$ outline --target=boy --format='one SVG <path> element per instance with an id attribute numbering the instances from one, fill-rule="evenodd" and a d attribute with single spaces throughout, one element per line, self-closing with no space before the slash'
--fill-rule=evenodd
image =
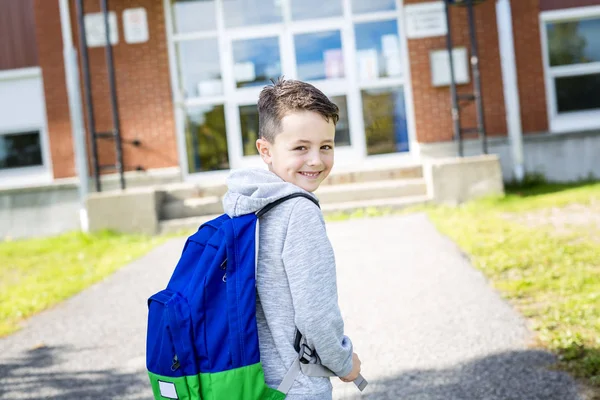
<path id="1" fill-rule="evenodd" d="M 260 352 L 267 385 L 276 389 L 297 356 L 294 346 L 296 328 L 302 333 L 311 348 L 316 350 L 323 364 L 346 382 L 355 380 L 360 372 L 361 361 L 353 351 L 352 342 L 343 333 L 344 326 L 338 304 L 334 253 L 326 233 L 323 217 L 318 207 L 308 199 L 300 197 L 282 203 L 263 216 L 260 221 L 259 248 L 256 279 L 257 285 L 257 318 Z M 228 191 L 223 200 L 225 212 L 232 217 L 258 211 L 267 204 L 292 193 L 301 192 L 313 194 L 333 168 L 335 125 L 339 119 L 339 109 L 320 91 L 312 85 L 298 81 L 280 79 L 262 90 L 258 101 L 259 121 L 259 138 L 256 143 L 260 155 L 270 171 L 256 169 L 233 171 L 228 180 Z M 332 398 L 332 388 L 329 378 L 307 376 L 300 374 L 288 393 L 287 400 L 323 400 Z"/>

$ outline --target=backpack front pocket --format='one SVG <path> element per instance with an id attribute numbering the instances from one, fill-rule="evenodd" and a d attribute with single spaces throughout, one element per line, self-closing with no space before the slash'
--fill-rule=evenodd
<path id="1" fill-rule="evenodd" d="M 170 290 L 163 290 L 150 297 L 146 351 L 147 357 L 147 367 L 155 399 L 200 399 L 199 371 L 196 362 L 196 354 L 193 338 L 193 327 L 189 307 L 184 298 L 177 293 Z"/>

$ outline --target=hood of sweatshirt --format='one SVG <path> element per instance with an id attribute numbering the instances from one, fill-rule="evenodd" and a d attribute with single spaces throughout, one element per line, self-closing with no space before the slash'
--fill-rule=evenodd
<path id="1" fill-rule="evenodd" d="M 233 217 L 256 212 L 268 204 L 290 194 L 300 192 L 307 193 L 317 199 L 314 195 L 295 185 L 285 181 L 272 172 L 265 169 L 260 169 L 242 169 L 233 171 L 229 176 L 227 180 L 228 191 L 223 198 L 224 211 L 231 217 Z"/>

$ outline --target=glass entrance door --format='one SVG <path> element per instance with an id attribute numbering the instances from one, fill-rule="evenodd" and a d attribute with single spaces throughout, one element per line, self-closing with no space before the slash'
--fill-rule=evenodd
<path id="1" fill-rule="evenodd" d="M 181 163 L 186 175 L 209 171 L 262 165 L 255 148 L 258 131 L 257 101 L 261 89 L 279 76 L 310 82 L 323 91 L 340 109 L 340 119 L 336 131 L 336 164 L 355 164 L 368 156 L 409 151 L 408 129 L 405 107 L 405 63 L 402 38 L 399 33 L 399 13 L 395 0 L 379 0 L 366 3 L 361 0 L 209 0 L 165 0 L 172 23 L 172 66 L 177 72 L 176 80 L 179 130 L 185 132 L 180 151 L 187 158 Z"/>

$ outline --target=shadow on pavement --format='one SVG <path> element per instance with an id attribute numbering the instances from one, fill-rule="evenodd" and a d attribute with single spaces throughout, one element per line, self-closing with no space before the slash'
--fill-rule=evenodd
<path id="1" fill-rule="evenodd" d="M 576 383 L 566 374 L 548 369 L 556 362 L 554 356 L 544 351 L 529 350 L 502 353 L 443 369 L 434 369 L 408 371 L 387 379 L 371 381 L 369 386 L 362 395 L 353 395 L 342 397 L 346 399 L 435 400 L 579 400 Z M 366 377 L 369 370 L 364 370 Z"/>
<path id="2" fill-rule="evenodd" d="M 101 399 L 121 399 L 125 398 L 148 399 L 152 397 L 147 376 L 143 373 L 120 373 L 113 370 L 80 370 L 69 372 L 69 361 L 82 356 L 67 346 L 59 347 L 42 347 L 33 349 L 26 352 L 19 358 L 0 360 L 0 399 L 25 399 L 29 400 L 38 399 L 66 400 Z M 145 398 L 139 396 L 145 394 Z"/>
<path id="3" fill-rule="evenodd" d="M 346 399 L 437 400 L 578 400 L 576 383 L 565 374 L 549 369 L 555 360 L 551 354 L 541 351 L 531 350 L 501 353 L 443 369 L 412 370 L 382 380 L 372 379 L 364 394 L 342 397 Z M 151 392 L 144 372 L 120 373 L 113 370 L 68 372 L 70 358 L 79 357 L 72 349 L 61 347 L 43 347 L 26 352 L 22 358 L 4 361 L 0 366 L 0 399 L 61 399 L 65 400 L 100 399 L 151 399 Z M 368 380 L 368 370 L 366 365 L 364 372 Z"/>

